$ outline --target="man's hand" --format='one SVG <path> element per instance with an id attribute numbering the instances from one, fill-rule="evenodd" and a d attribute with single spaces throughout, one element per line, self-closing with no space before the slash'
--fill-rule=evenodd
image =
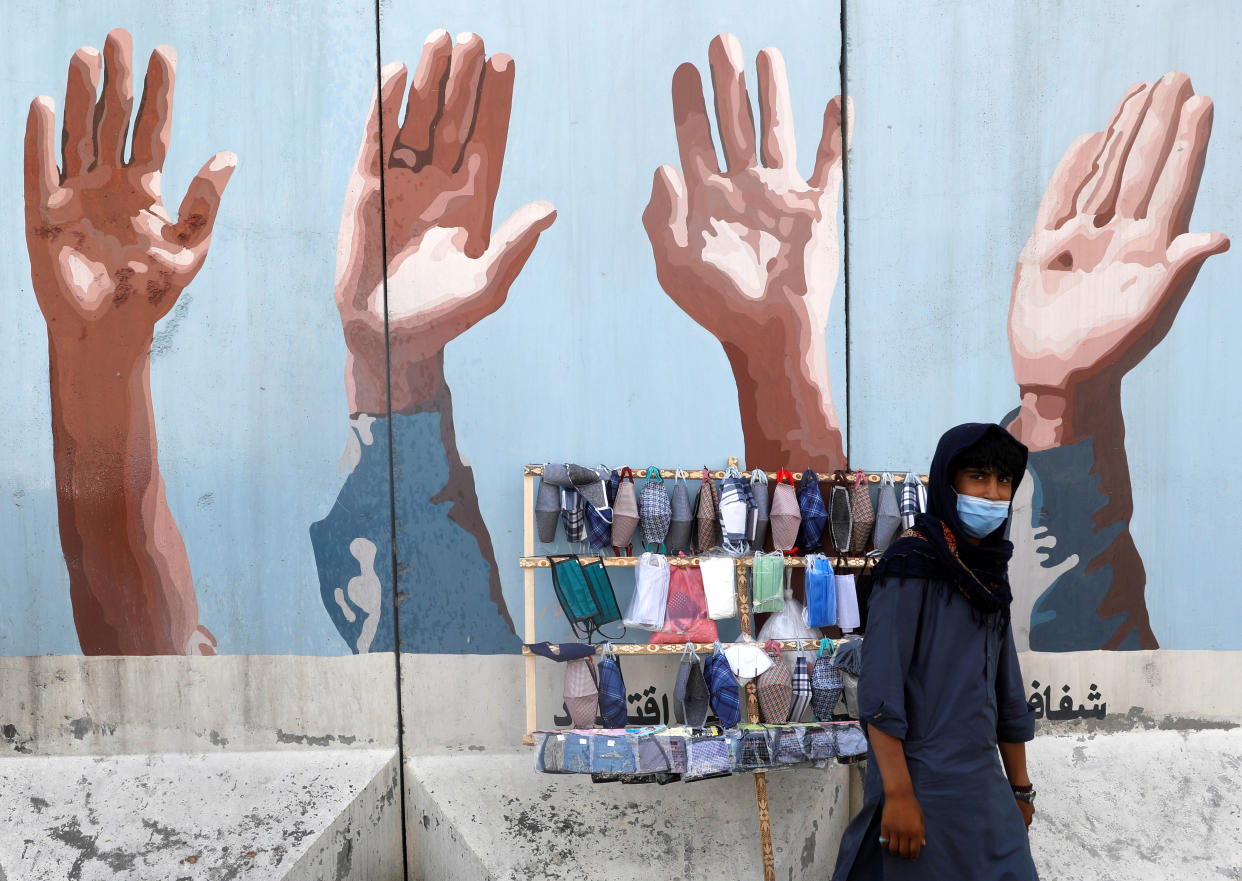
<path id="1" fill-rule="evenodd" d="M 740 45 L 735 37 L 725 34 L 711 40 L 709 58 L 725 170 L 718 165 L 699 73 L 689 61 L 677 68 L 672 81 L 672 99 L 681 170 L 667 164 L 656 170 L 651 197 L 643 216 L 662 287 L 683 310 L 722 343 L 737 379 L 748 461 L 803 461 L 820 470 L 845 467 L 838 422 L 831 398 L 826 349 L 826 324 L 838 273 L 837 211 L 843 154 L 841 97 L 828 103 L 814 169 L 808 181 L 799 176 L 789 91 L 783 58 L 776 49 L 763 49 L 758 56 L 760 127 L 758 145 Z"/>
<path id="2" fill-rule="evenodd" d="M 1025 825 L 1028 829 L 1032 823 L 1035 812 L 1035 808 L 1033 804 L 1029 802 L 1021 800 L 1016 800 L 1019 809 L 1023 818 Z"/>
<path id="3" fill-rule="evenodd" d="M 378 98 L 372 104 L 358 158 L 349 182 L 339 234 L 336 297 L 350 355 L 346 378 L 352 412 L 384 413 L 388 407 L 385 391 L 385 305 L 392 372 L 392 410 L 406 412 L 424 401 L 439 383 L 439 358 L 445 345 L 501 306 L 540 236 L 555 220 L 555 209 L 547 201 L 524 204 L 493 232 L 492 217 L 501 175 L 512 101 L 515 63 L 505 54 L 485 58 L 484 43 L 476 34 L 460 34 L 456 46 L 445 31 L 428 36 L 406 100 L 406 67 L 396 62 L 382 70 Z"/>
<path id="4" fill-rule="evenodd" d="M 912 791 L 900 796 L 886 795 L 882 813 L 880 837 L 886 841 L 883 845 L 892 855 L 912 860 L 917 859 L 925 842 L 926 831 L 924 817 L 919 804 Z"/>
<path id="5" fill-rule="evenodd" d="M 64 111 L 62 167 L 56 165 L 54 101 L 42 95 L 31 103 L 25 138 L 25 218 L 34 289 L 53 340 L 76 340 L 94 332 L 111 347 L 141 354 L 149 347 L 156 322 L 167 313 L 204 263 L 221 196 L 237 161 L 231 152 L 216 153 L 191 182 L 175 221 L 167 214 L 160 190 L 162 169 L 169 146 L 176 59 L 171 47 L 161 46 L 151 54 L 128 162 L 125 153 L 133 104 L 132 45 L 129 34 L 119 29 L 108 34 L 102 55 L 91 47 L 78 50 L 70 61 Z M 102 96 L 96 102 L 96 91 L 104 71 Z"/>
<path id="6" fill-rule="evenodd" d="M 1059 163 L 1043 199 L 1034 229 L 1017 263 L 1009 317 L 1009 332 L 1015 378 L 1023 395 L 1023 413 L 1015 424 L 1033 450 L 1069 443 L 1089 433 L 1082 421 L 1099 408 L 1097 387 L 1118 388 L 1121 376 L 1139 362 L 1168 332 L 1204 260 L 1229 248 L 1229 239 L 1223 234 L 1187 232 L 1203 167 L 1212 123 L 1212 101 L 1195 93 L 1186 75 L 1171 72 L 1154 84 L 1138 83 L 1126 93 L 1105 130 L 1079 138 Z"/>

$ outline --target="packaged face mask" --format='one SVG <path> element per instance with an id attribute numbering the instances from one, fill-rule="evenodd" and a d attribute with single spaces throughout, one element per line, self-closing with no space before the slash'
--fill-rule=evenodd
<path id="1" fill-rule="evenodd" d="M 641 555 L 635 568 L 635 591 L 624 619 L 625 626 L 655 631 L 664 625 L 671 573 L 667 558 L 662 555 L 647 552 Z"/>
<path id="2" fill-rule="evenodd" d="M 718 637 L 718 629 L 715 621 L 708 617 L 706 598 L 700 569 L 682 565 L 672 567 L 666 609 L 664 627 L 652 634 L 649 644 L 664 644 L 688 642 L 700 643 L 715 642 Z"/>
<path id="3" fill-rule="evenodd" d="M 784 603 L 784 594 L 785 560 L 783 554 L 776 552 L 767 554 L 755 553 L 752 565 L 752 610 L 756 612 L 770 612 L 782 610 Z"/>
<path id="4" fill-rule="evenodd" d="M 738 613 L 735 563 L 732 557 L 707 557 L 701 559 L 700 566 L 707 603 L 708 617 L 718 620 L 736 617 Z"/>
<path id="5" fill-rule="evenodd" d="M 806 611 L 806 624 L 811 627 L 825 627 L 837 625 L 837 599 L 835 581 L 835 574 L 829 561 L 825 556 L 806 557 L 807 565 L 804 585 L 807 602 Z"/>

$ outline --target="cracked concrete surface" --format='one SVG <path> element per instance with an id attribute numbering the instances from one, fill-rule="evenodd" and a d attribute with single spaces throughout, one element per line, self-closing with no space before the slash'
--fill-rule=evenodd
<path id="1" fill-rule="evenodd" d="M 396 751 L 355 749 L 187 755 L 21 758 L 0 759 L 0 879 L 200 881 L 326 879 L 333 881 L 382 881 L 400 878 L 401 866 Z"/>

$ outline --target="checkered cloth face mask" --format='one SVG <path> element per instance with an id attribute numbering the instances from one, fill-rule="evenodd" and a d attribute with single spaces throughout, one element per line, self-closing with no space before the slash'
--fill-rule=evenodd
<path id="1" fill-rule="evenodd" d="M 704 465 L 702 473 L 700 490 L 696 502 L 695 520 L 696 534 L 694 543 L 695 553 L 704 554 L 722 543 L 719 519 L 719 508 L 720 502 L 719 491 L 712 478 L 710 470 Z"/>
<path id="2" fill-rule="evenodd" d="M 791 682 L 793 693 L 793 700 L 790 713 L 790 722 L 801 722 L 811 701 L 812 693 L 809 671 L 805 657 L 799 654 L 795 661 Z"/>
<path id="3" fill-rule="evenodd" d="M 687 782 L 729 775 L 731 771 L 730 751 L 725 736 L 718 736 L 689 737 L 686 746 L 686 769 L 682 780 Z"/>
<path id="4" fill-rule="evenodd" d="M 867 475 L 861 469 L 855 472 L 855 480 L 850 492 L 852 527 L 850 543 L 850 553 L 856 555 L 865 554 L 875 524 L 876 516 L 871 498 L 869 481 Z"/>
<path id="5" fill-rule="evenodd" d="M 824 528 L 828 518 L 828 512 L 821 493 L 818 475 L 810 468 L 803 472 L 798 488 L 798 497 L 801 516 L 801 525 L 798 538 L 798 548 L 803 551 L 811 551 L 820 547 Z"/>
<path id="6" fill-rule="evenodd" d="M 778 642 L 770 641 L 765 644 L 765 651 L 774 663 L 758 677 L 756 684 L 759 708 L 762 720 L 770 724 L 782 724 L 789 721 L 793 698 L 792 673 L 784 660 Z"/>
<path id="7" fill-rule="evenodd" d="M 807 728 L 804 745 L 808 757 L 813 761 L 819 761 L 836 758 L 836 750 L 835 733 L 830 726 L 823 727 L 819 726 L 811 726 Z"/>
<path id="8" fill-rule="evenodd" d="M 734 741 L 734 763 L 737 770 L 744 771 L 761 771 L 773 766 L 773 751 L 768 732 L 764 729 L 747 727 L 739 732 Z"/>
<path id="9" fill-rule="evenodd" d="M 749 549 L 749 535 L 753 530 L 754 503 L 749 482 L 742 478 L 740 473 L 736 467 L 731 466 L 726 472 L 722 481 L 719 513 L 723 547 L 729 553 L 738 555 L 746 553 Z"/>
<path id="10" fill-rule="evenodd" d="M 669 496 L 659 469 L 653 467 L 648 470 L 646 483 L 639 494 L 638 501 L 640 528 L 646 547 L 662 546 L 670 526 L 672 510 Z"/>
<path id="11" fill-rule="evenodd" d="M 837 754 L 839 758 L 855 757 L 865 755 L 868 747 L 866 738 L 857 722 L 836 725 L 836 740 Z"/>
<path id="12" fill-rule="evenodd" d="M 624 681 L 619 663 L 611 644 L 605 644 L 603 651 L 603 655 L 598 665 L 599 685 L 599 705 L 603 722 L 606 727 L 621 728 L 627 724 L 627 705 Z"/>
<path id="13" fill-rule="evenodd" d="M 565 530 L 566 540 L 572 543 L 586 542 L 587 537 L 586 512 L 586 505 L 581 495 L 575 489 L 561 489 L 561 515 Z"/>
<path id="14" fill-rule="evenodd" d="M 828 654 L 824 654 L 824 647 L 831 644 L 830 640 L 824 639 L 821 644 L 820 653 L 811 669 L 812 705 L 816 718 L 821 721 L 831 720 L 835 709 L 842 696 L 843 686 L 840 670 L 831 663 L 831 648 Z"/>
<path id="15" fill-rule="evenodd" d="M 800 726 L 777 729 L 775 737 L 775 763 L 782 765 L 793 765 L 802 763 L 808 760 L 804 743 L 806 729 Z"/>
<path id="16" fill-rule="evenodd" d="M 725 728 L 735 727 L 740 719 L 740 705 L 737 681 L 724 655 L 723 647 L 716 641 L 714 652 L 705 665 L 704 675 L 709 691 L 711 707 Z"/>
<path id="17" fill-rule="evenodd" d="M 904 479 L 900 505 L 900 512 L 903 530 L 913 528 L 916 515 L 926 511 L 927 503 L 927 492 L 918 475 L 912 472 L 908 472 Z"/>

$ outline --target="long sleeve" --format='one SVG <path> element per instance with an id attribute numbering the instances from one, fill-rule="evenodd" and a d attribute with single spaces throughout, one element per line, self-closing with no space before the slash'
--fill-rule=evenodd
<path id="1" fill-rule="evenodd" d="M 905 740 L 909 726 L 906 704 L 906 686 L 916 649 L 922 604 L 926 582 L 921 579 L 885 579 L 877 584 L 872 592 L 868 609 L 868 628 L 862 651 L 862 673 L 859 683 L 859 717 L 866 723 L 898 739 Z"/>
<path id="2" fill-rule="evenodd" d="M 1011 624 L 1007 624 L 998 650 L 999 654 L 996 681 L 997 713 L 997 741 L 1010 743 L 1027 742 L 1034 738 L 1034 712 L 1027 704 L 1026 693 L 1014 642 Z"/>

